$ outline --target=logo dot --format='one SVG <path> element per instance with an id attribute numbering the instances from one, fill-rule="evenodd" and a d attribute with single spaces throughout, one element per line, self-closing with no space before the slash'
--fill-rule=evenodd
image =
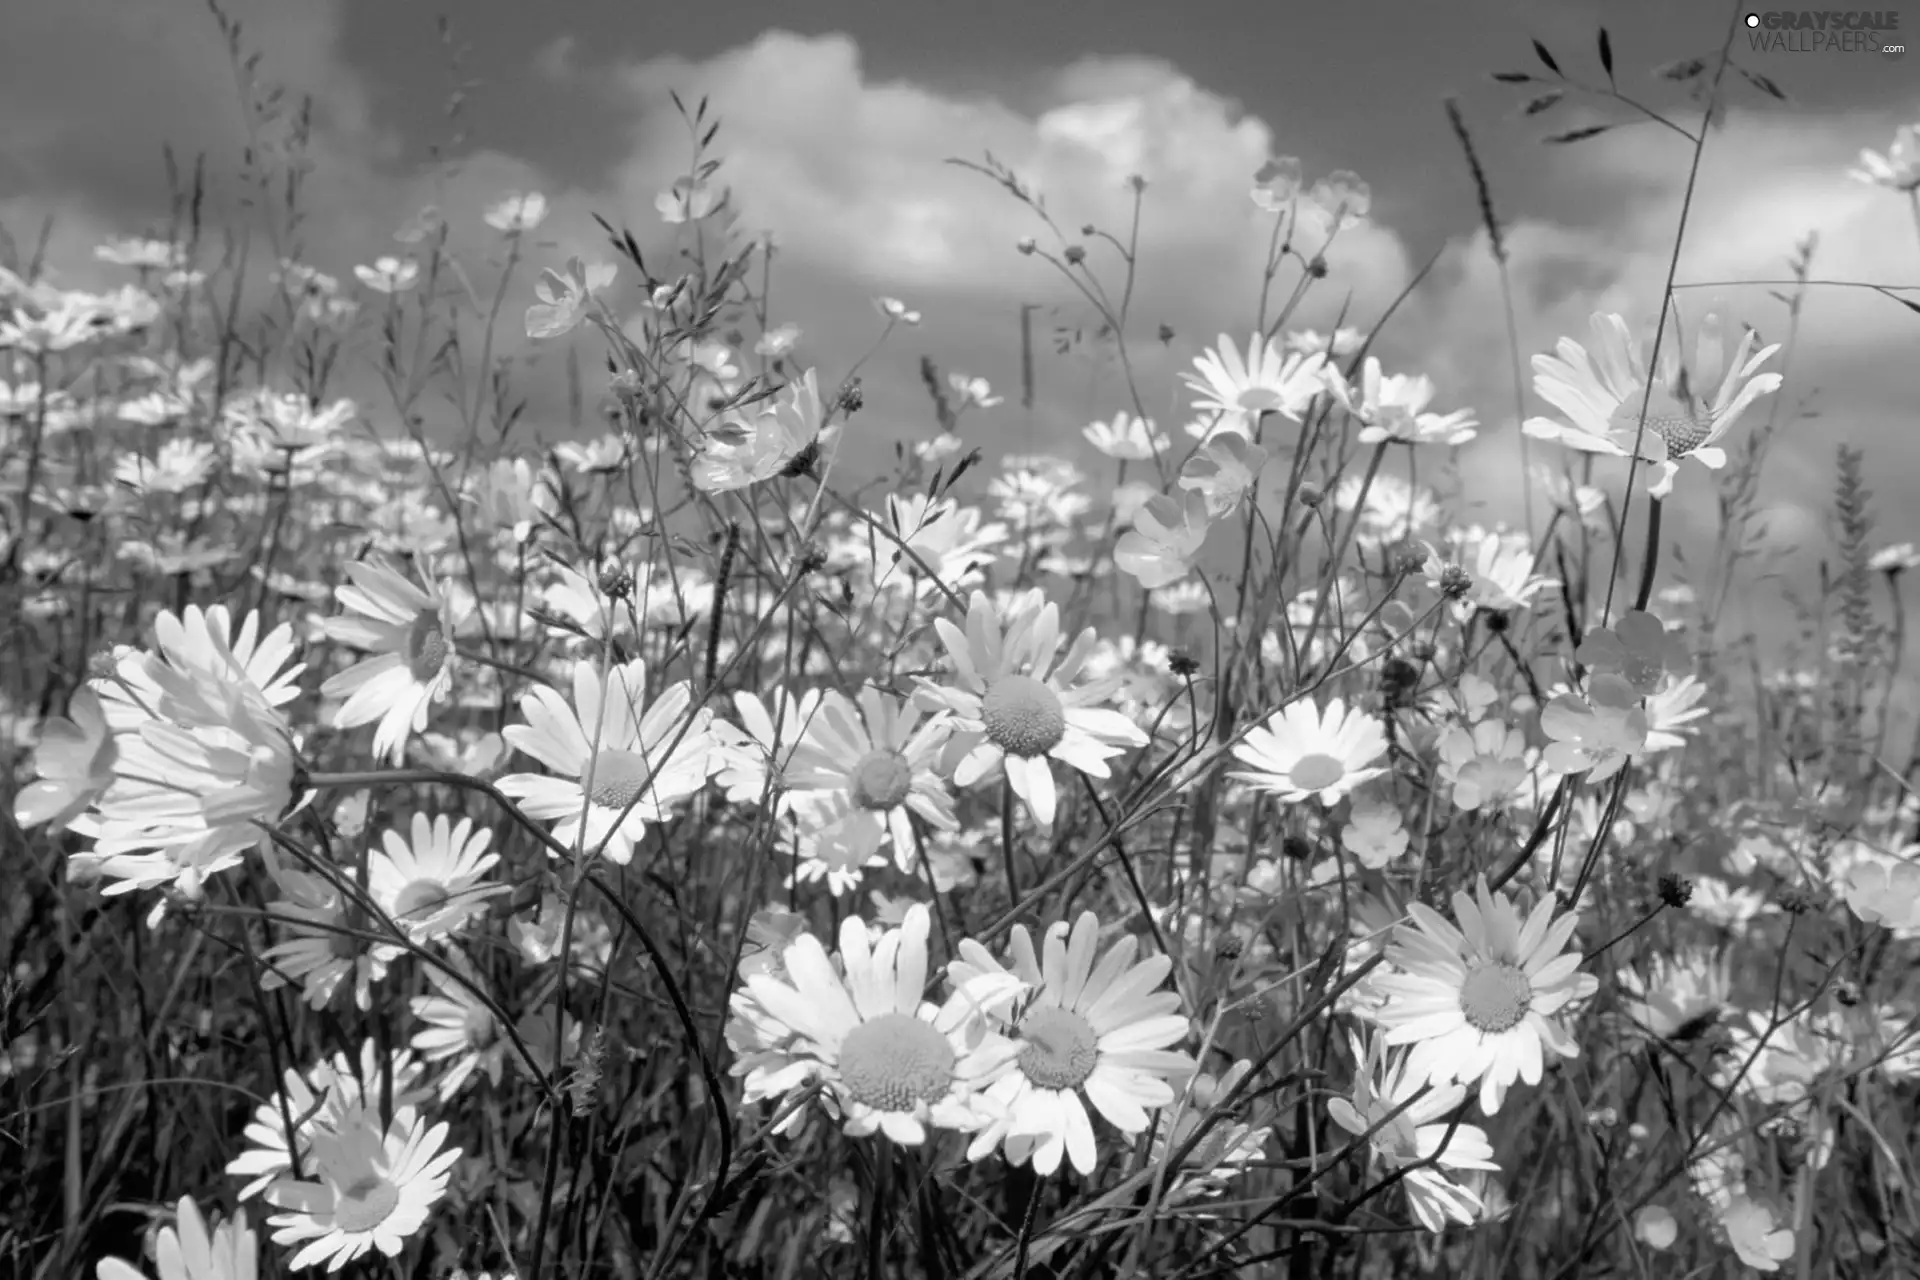
<path id="1" fill-rule="evenodd" d="M 1749 12 L 1745 18 L 1745 23 L 1747 27 L 1752 28 L 1758 27 L 1760 23 L 1760 18 L 1758 14 Z"/>

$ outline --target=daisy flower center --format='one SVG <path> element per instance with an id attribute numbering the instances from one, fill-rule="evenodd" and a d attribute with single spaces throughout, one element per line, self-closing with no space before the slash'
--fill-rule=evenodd
<path id="1" fill-rule="evenodd" d="M 475 1050 L 484 1050 L 492 1045 L 498 1037 L 498 1030 L 491 1012 L 483 1007 L 474 1007 L 467 1012 L 462 1024 L 462 1034 L 468 1046 Z"/>
<path id="2" fill-rule="evenodd" d="M 855 804 L 865 809 L 876 811 L 890 810 L 903 802 L 910 792 L 912 781 L 912 766 L 901 752 L 879 748 L 862 757 L 851 772 L 850 793 Z"/>
<path id="3" fill-rule="evenodd" d="M 442 626 L 438 612 L 429 610 L 417 615 L 407 634 L 404 654 L 410 674 L 423 683 L 438 677 L 452 650 Z"/>
<path id="4" fill-rule="evenodd" d="M 369 1174 L 340 1190 L 336 1198 L 333 1217 L 336 1228 L 347 1233 L 369 1232 L 390 1217 L 400 1201 L 398 1189 L 388 1180 L 377 1175 Z"/>
<path id="5" fill-rule="evenodd" d="M 1317 791 L 1337 784 L 1345 776 L 1346 767 L 1340 759 L 1326 753 L 1314 752 L 1302 756 L 1289 771 L 1289 776 L 1294 785 L 1306 791 Z"/>
<path id="6" fill-rule="evenodd" d="M 1064 707 L 1058 694 L 1044 683 L 1030 676 L 1010 675 L 994 680 L 982 696 L 982 720 L 988 739 L 1008 754 L 1028 758 L 1044 756 L 1063 739 L 1066 727 Z"/>
<path id="7" fill-rule="evenodd" d="M 421 879 L 408 882 L 394 897 L 393 916 L 402 919 L 427 916 L 448 903 L 452 895 L 447 886 L 435 879 Z"/>
<path id="8" fill-rule="evenodd" d="M 651 771 L 645 758 L 639 753 L 615 749 L 602 749 L 590 765 L 591 783 L 588 796 L 595 805 L 621 811 L 642 795 L 651 779 Z"/>
<path id="9" fill-rule="evenodd" d="M 841 1042 L 840 1078 L 852 1099 L 880 1111 L 911 1111 L 917 1103 L 935 1103 L 945 1097 L 954 1080 L 954 1064 L 959 1058 L 941 1032 L 908 1013 L 882 1013 L 853 1028 Z"/>
<path id="10" fill-rule="evenodd" d="M 1475 968 L 1469 972 L 1460 990 L 1460 1005 L 1463 1017 L 1469 1025 L 1486 1034 L 1498 1034 L 1510 1030 L 1522 1022 L 1529 1010 L 1533 993 L 1525 973 L 1517 966 L 1504 962 L 1492 962 Z"/>
<path id="11" fill-rule="evenodd" d="M 1034 1084 L 1046 1089 L 1067 1090 L 1077 1088 L 1090 1077 L 1098 1063 L 1097 1036 L 1085 1018 L 1069 1010 L 1055 1006 L 1040 1006 L 1027 1014 L 1019 1028 L 1024 1045 L 1019 1060 L 1020 1068 Z"/>
<path id="12" fill-rule="evenodd" d="M 951 1087 L 957 1055 L 945 1037 L 930 1024 L 904 1013 L 892 1012 L 864 1021 L 845 1036 L 840 1048 L 839 1073 L 848 1094 L 856 1101 L 880 1111 L 909 1112 L 919 1103 L 932 1104 L 945 1097 Z"/>
<path id="13" fill-rule="evenodd" d="M 1667 391 L 1656 388 L 1646 408 L 1646 431 L 1663 438 L 1669 458 L 1683 456 L 1699 446 L 1712 431 L 1711 415 L 1700 414 Z M 1609 420 L 1609 429 L 1630 441 L 1639 429 L 1641 392 L 1628 394 Z"/>

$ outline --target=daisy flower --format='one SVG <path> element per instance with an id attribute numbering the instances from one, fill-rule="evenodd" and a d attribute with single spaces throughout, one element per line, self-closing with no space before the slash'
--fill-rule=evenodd
<path id="1" fill-rule="evenodd" d="M 1284 355 L 1276 345 L 1256 334 L 1251 337 L 1244 360 L 1227 334 L 1220 334 L 1216 349 L 1207 351 L 1193 361 L 1197 373 L 1182 374 L 1183 381 L 1196 393 L 1195 408 L 1220 414 L 1222 428 L 1250 435 L 1253 424 L 1261 414 L 1273 412 L 1297 421 L 1302 410 L 1323 388 L 1320 372 L 1326 356 L 1319 352 Z"/>
<path id="2" fill-rule="evenodd" d="M 327 619 L 323 625 L 329 639 L 376 655 L 329 678 L 321 688 L 322 697 L 345 699 L 332 718 L 337 727 L 350 728 L 376 722 L 374 753 L 397 766 L 402 763 L 409 734 L 425 730 L 431 704 L 445 701 L 451 689 L 455 654 L 452 642 L 460 621 L 451 599 L 428 577 L 419 587 L 388 566 L 355 562 L 345 567 L 351 582 L 338 587 L 335 593 L 349 615 Z"/>
<path id="3" fill-rule="evenodd" d="M 1884 156 L 1869 149 L 1863 149 L 1860 154 L 1861 167 L 1848 170 L 1848 176 L 1857 181 L 1884 186 L 1896 191 L 1909 192 L 1920 190 L 1920 125 L 1908 124 L 1897 128 L 1892 145 Z"/>
<path id="4" fill-rule="evenodd" d="M 1167 449 L 1169 444 L 1167 436 L 1157 430 L 1152 419 L 1137 418 L 1123 411 L 1110 421 L 1096 421 L 1083 428 L 1083 435 L 1095 449 L 1108 458 L 1123 462 L 1151 460 Z"/>
<path id="5" fill-rule="evenodd" d="M 1107 699 L 1118 682 L 1111 678 L 1075 684 L 1098 642 L 1094 628 L 1086 628 L 1054 665 L 1061 643 L 1058 608 L 1036 588 L 1018 601 L 1011 619 L 996 611 L 984 592 L 972 593 L 965 632 L 943 618 L 934 625 L 953 663 L 955 686 L 944 686 L 921 678 L 916 699 L 926 709 L 944 708 L 953 713 L 955 725 L 947 756 L 955 786 L 970 787 L 1000 765 L 1015 795 L 1026 803 L 1041 827 L 1053 824 L 1058 796 L 1049 760 L 1057 760 L 1091 777 L 1110 777 L 1106 761 L 1130 747 L 1145 746 L 1148 737 L 1124 714 L 1095 705 Z"/>
<path id="6" fill-rule="evenodd" d="M 261 957 L 267 968 L 260 985 L 271 991 L 296 980 L 302 983 L 305 1001 L 315 1010 L 326 1008 L 343 984 L 350 982 L 356 1006 L 365 1012 L 371 1007 L 371 985 L 382 979 L 399 950 L 391 944 L 373 943 L 358 935 L 374 931 L 374 922 L 341 888 L 317 875 L 277 867 L 274 874 L 282 895 L 271 905 L 276 923 L 294 935 L 268 949 Z M 352 868 L 336 868 L 342 878 L 351 879 L 357 872 Z"/>
<path id="7" fill-rule="evenodd" d="M 508 1041 L 491 1010 L 452 975 L 431 964 L 425 969 L 434 993 L 411 999 L 410 1008 L 416 1018 L 427 1025 L 414 1035 L 411 1044 L 425 1062 L 443 1067 L 435 1088 L 441 1102 L 450 1102 L 477 1072 L 483 1072 L 494 1085 L 499 1085 Z M 455 961 L 462 973 L 472 976 L 466 961 Z"/>
<path id="8" fill-rule="evenodd" d="M 1342 699 L 1332 698 L 1323 712 L 1305 699 L 1291 704 L 1247 732 L 1243 740 L 1232 748 L 1235 758 L 1250 768 L 1230 775 L 1291 803 L 1316 795 L 1323 805 L 1331 806 L 1355 788 L 1385 771 L 1371 763 L 1387 752 L 1388 743 L 1379 720 L 1357 710 L 1349 711 Z"/>
<path id="9" fill-rule="evenodd" d="M 1262 1159 L 1273 1132 L 1269 1126 L 1254 1127 L 1231 1118 L 1211 1125 L 1181 1167 L 1180 1181 L 1168 1193 L 1174 1201 L 1219 1191 L 1226 1180 L 1250 1170 Z M 1150 1157 L 1152 1165 L 1160 1166 L 1185 1147 L 1211 1111 L 1232 1093 L 1251 1071 L 1252 1063 L 1241 1058 L 1219 1077 L 1206 1073 L 1194 1073 L 1186 1087 L 1184 1100 L 1170 1113 L 1170 1123 L 1155 1128 Z"/>
<path id="10" fill-rule="evenodd" d="M 1591 319 L 1592 351 L 1565 337 L 1558 342 L 1557 356 L 1537 355 L 1533 358 L 1535 392 L 1562 412 L 1565 420 L 1531 417 L 1522 426 L 1527 435 L 1560 442 L 1574 449 L 1620 457 L 1631 456 L 1637 438 L 1640 459 L 1655 464 L 1658 473 L 1650 491 L 1659 498 L 1670 492 L 1681 459 L 1692 458 L 1715 471 L 1725 466 L 1727 453 L 1716 445 L 1754 401 L 1779 389 L 1781 374 L 1757 372 L 1780 348 L 1775 344 L 1754 352 L 1758 336 L 1749 328 L 1729 360 L 1720 319 L 1710 313 L 1701 325 L 1690 365 L 1670 355 L 1663 362 L 1660 381 L 1647 396 L 1648 370 L 1622 316 L 1597 313 Z M 1710 387 L 1719 379 L 1711 400 L 1695 400 L 1692 386 Z M 1641 429 L 1642 402 L 1646 402 L 1645 430 Z"/>
<path id="11" fill-rule="evenodd" d="M 1657 1038 L 1686 1042 L 1695 1039 L 1729 1012 L 1732 998 L 1732 976 L 1728 960 L 1697 949 L 1675 956 L 1655 955 L 1644 977 L 1638 970 L 1622 967 L 1616 977 L 1628 997 L 1623 1003 L 1624 1012 L 1641 1031 Z"/>
<path id="12" fill-rule="evenodd" d="M 355 265 L 354 274 L 367 287 L 381 293 L 393 294 L 408 291 L 418 280 L 421 271 L 418 262 L 411 259 L 402 259 L 391 256 L 381 256 L 371 265 Z"/>
<path id="13" fill-rule="evenodd" d="M 391 829 L 382 834 L 383 848 L 368 853 L 369 888 L 375 901 L 417 944 L 455 934 L 471 917 L 485 909 L 485 898 L 508 887 L 483 883 L 484 873 L 499 861 L 499 854 L 486 852 L 492 833 L 488 828 L 475 831 L 472 819 L 464 817 L 455 825 L 445 813 L 431 820 L 417 811 L 412 817 L 410 841 Z"/>
<path id="14" fill-rule="evenodd" d="M 52 831 L 62 830 L 113 783 L 116 755 L 113 735 L 96 692 L 84 685 L 69 698 L 69 718 L 51 717 L 42 722 L 34 757 L 35 781 L 22 788 L 15 799 L 14 816 L 23 829 L 50 823 Z"/>
<path id="15" fill-rule="evenodd" d="M 1474 1223 L 1481 1205 L 1473 1191 L 1448 1177 L 1446 1170 L 1499 1172 L 1489 1140 L 1479 1127 L 1465 1124 L 1450 1127 L 1449 1115 L 1466 1097 L 1460 1084 L 1449 1084 L 1420 1093 L 1426 1082 L 1407 1070 L 1407 1054 L 1389 1061 L 1381 1040 L 1375 1035 L 1365 1047 L 1358 1038 L 1349 1037 L 1357 1068 L 1352 1097 L 1329 1099 L 1328 1114 L 1341 1128 L 1357 1137 L 1380 1125 L 1368 1141 L 1373 1155 L 1388 1172 L 1412 1167 L 1401 1182 L 1415 1217 L 1430 1232 L 1441 1233 L 1449 1220 L 1464 1224 Z"/>
<path id="16" fill-rule="evenodd" d="M 1472 579 L 1465 599 L 1472 605 L 1493 612 L 1507 612 L 1529 607 L 1540 591 L 1559 585 L 1559 580 L 1535 575 L 1536 555 L 1526 534 L 1510 535 L 1494 532 L 1475 531 L 1472 552 L 1462 555 L 1462 566 Z"/>
<path id="17" fill-rule="evenodd" d="M 857 704 L 833 690 L 822 698 L 789 771 L 789 785 L 831 798 L 828 821 L 814 831 L 815 839 L 830 838 L 859 850 L 862 862 L 890 841 L 895 864 L 910 873 L 917 863 L 917 846 L 911 816 L 917 815 L 934 830 L 957 831 L 952 798 L 937 770 L 940 751 L 952 730 L 952 723 L 943 713 L 925 717 L 919 708 L 869 687 L 860 691 Z"/>
<path id="18" fill-rule="evenodd" d="M 977 998 L 1004 999 L 1012 995 L 1013 983 L 984 984 L 972 994 L 956 991 L 943 1006 L 925 1001 L 930 917 L 925 905 L 915 905 L 900 926 L 871 941 L 866 923 L 849 916 L 840 928 L 839 969 L 814 936 L 804 933 L 784 950 L 785 978 L 764 972 L 746 977 L 746 988 L 766 1017 L 764 1030 L 791 1042 L 790 1059 L 776 1069 L 759 1068 L 747 1075 L 746 1098 L 754 1102 L 785 1093 L 816 1078 L 851 1137 L 879 1132 L 903 1146 L 924 1143 L 928 1126 L 972 1132 L 990 1120 L 975 1094 L 1010 1064 L 1019 1047 L 979 1026 Z"/>
<path id="19" fill-rule="evenodd" d="M 237 1196 L 242 1202 L 261 1192 L 292 1168 L 287 1125 L 293 1125 L 293 1146 L 304 1169 L 311 1151 L 311 1139 L 314 1132 L 359 1124 L 363 1113 L 377 1109 L 384 1085 L 375 1043 L 364 1041 L 357 1062 L 343 1052 L 322 1061 L 303 1074 L 290 1067 L 284 1071 L 283 1086 L 276 1097 L 260 1104 L 243 1132 L 251 1147 L 225 1165 L 227 1175 L 250 1179 Z M 427 1095 L 418 1087 L 422 1069 L 409 1050 L 401 1049 L 392 1053 L 384 1076 L 390 1080 L 394 1107 L 417 1105 Z"/>
<path id="20" fill-rule="evenodd" d="M 817 719 L 823 698 L 819 689 L 807 689 L 796 695 L 783 686 L 775 688 L 767 702 L 747 690 L 735 691 L 732 699 L 740 720 L 739 726 L 718 719 L 713 722 L 713 735 L 718 747 L 717 781 L 731 803 L 752 806 L 771 800 L 779 814 L 791 813 L 799 797 L 789 773 L 809 731 Z"/>
<path id="21" fill-rule="evenodd" d="M 521 802 L 530 817 L 556 822 L 553 834 L 560 843 L 604 852 L 611 861 L 625 865 L 650 824 L 661 821 L 674 805 L 700 791 L 717 762 L 709 709 L 694 707 L 689 682 L 670 685 L 649 705 L 645 704 L 646 663 L 636 660 L 610 669 L 604 684 L 591 661 L 575 663 L 572 706 L 546 686 L 536 686 L 519 701 L 525 723 L 508 727 L 503 734 L 508 743 L 554 770 L 558 777 L 515 773 L 499 780 L 500 791 Z"/>
<path id="22" fill-rule="evenodd" d="M 538 192 L 511 193 L 488 208 L 483 215 L 483 220 L 491 227 L 506 234 L 515 235 L 533 231 L 545 220 L 548 208 L 546 197 Z"/>
<path id="23" fill-rule="evenodd" d="M 444 1196 L 450 1170 L 462 1153 L 460 1148 L 444 1148 L 449 1126 L 443 1122 L 428 1128 L 413 1107 L 399 1108 L 383 1133 L 371 1113 L 337 1129 L 317 1131 L 313 1137 L 313 1181 L 278 1180 L 268 1191 L 268 1203 L 283 1211 L 268 1218 L 276 1245 L 304 1244 L 289 1265 L 296 1271 L 324 1262 L 332 1272 L 374 1250 L 394 1258 L 425 1223 L 433 1206 Z"/>
<path id="24" fill-rule="evenodd" d="M 1386 1046 L 1413 1045 L 1404 1064 L 1407 1075 L 1435 1085 L 1481 1083 L 1479 1099 L 1483 1113 L 1496 1114 L 1515 1079 L 1538 1085 L 1547 1053 L 1568 1058 L 1579 1056 L 1578 1044 L 1555 1015 L 1571 1002 L 1592 995 L 1598 980 L 1578 972 L 1581 955 L 1563 952 L 1579 921 L 1575 912 L 1554 918 L 1554 898 L 1545 895 L 1524 922 L 1510 898 L 1490 891 L 1482 875 L 1475 898 L 1458 891 L 1452 897 L 1458 928 L 1423 903 L 1408 904 L 1413 926 L 1397 925 L 1386 953 L 1393 971 L 1377 976 L 1375 986 L 1389 998 L 1373 1015 L 1386 1029 Z"/>
<path id="25" fill-rule="evenodd" d="M 1151 1123 L 1149 1112 L 1174 1102 L 1173 1079 L 1188 1079 L 1196 1068 L 1190 1056 L 1167 1048 L 1190 1033 L 1178 992 L 1158 990 L 1172 969 L 1171 959 L 1158 954 L 1135 964 L 1138 940 L 1125 934 L 1095 960 L 1100 924 L 1093 912 L 1084 912 L 1070 929 L 1061 921 L 1049 929 L 1039 956 L 1025 927 L 1015 925 L 1008 944 L 1012 970 L 1002 968 L 977 941 L 964 940 L 948 973 L 957 991 L 973 993 L 1002 989 L 1011 978 L 1028 994 L 1006 1024 L 1019 1049 L 1014 1068 L 989 1087 L 988 1096 L 1005 1108 L 1006 1116 L 983 1130 L 970 1145 L 968 1159 L 978 1160 L 1003 1144 L 1007 1159 L 1046 1176 L 1056 1171 L 1064 1155 L 1081 1175 L 1091 1175 L 1098 1155 L 1087 1103 L 1124 1134 L 1139 1134 Z"/>
<path id="26" fill-rule="evenodd" d="M 1410 444 L 1442 444 L 1455 447 L 1475 438 L 1477 421 L 1470 411 L 1462 410 L 1443 415 L 1425 411 L 1435 392 L 1433 381 L 1424 375 L 1383 375 L 1377 358 L 1369 356 L 1364 363 L 1360 385 L 1350 385 L 1338 369 L 1328 364 L 1321 371 L 1327 389 L 1351 416 L 1362 424 L 1356 440 L 1363 445 L 1394 441 Z"/>
<path id="27" fill-rule="evenodd" d="M 191 1197 L 182 1197 L 177 1204 L 176 1226 L 164 1227 L 158 1232 L 154 1249 L 160 1280 L 256 1280 L 258 1260 L 257 1236 L 249 1228 L 243 1211 L 209 1232 L 202 1214 Z M 144 1274 L 132 1264 L 116 1258 L 107 1258 L 96 1264 L 96 1280 L 145 1280 Z"/>

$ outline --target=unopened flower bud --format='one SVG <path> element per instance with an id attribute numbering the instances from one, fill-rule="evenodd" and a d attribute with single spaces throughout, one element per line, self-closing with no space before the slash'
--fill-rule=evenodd
<path id="1" fill-rule="evenodd" d="M 598 585 L 600 592 L 610 600 L 616 601 L 625 599 L 632 593 L 634 586 L 634 576 L 622 565 L 610 560 L 600 568 L 598 575 Z"/>
<path id="2" fill-rule="evenodd" d="M 849 416 L 859 411 L 865 405 L 861 381 L 858 377 L 850 378 L 841 389 L 838 399 L 838 408 L 845 414 Z"/>
<path id="3" fill-rule="evenodd" d="M 1070 245 L 1065 249 L 1064 254 L 1065 259 L 1069 264 L 1078 265 L 1084 261 L 1086 255 L 1083 247 L 1078 245 Z"/>
<path id="4" fill-rule="evenodd" d="M 1097 229 L 1092 223 L 1082 225 L 1081 234 L 1086 237 L 1092 237 L 1097 233 Z"/>
<path id="5" fill-rule="evenodd" d="M 1328 265 L 1323 255 L 1317 255 L 1307 264 L 1307 272 L 1314 279 L 1324 279 L 1328 273 Z"/>
<path id="6" fill-rule="evenodd" d="M 1022 255 L 1031 255 L 1036 251 L 1037 247 L 1036 241 L 1031 237 L 1022 237 L 1017 241 L 1016 248 Z"/>
<path id="7" fill-rule="evenodd" d="M 1444 565 L 1439 575 L 1438 589 L 1445 598 L 1458 599 L 1464 596 L 1471 590 L 1473 583 L 1472 575 L 1461 566 L 1452 563 Z"/>
<path id="8" fill-rule="evenodd" d="M 1158 329 L 1158 339 L 1164 344 L 1170 343 L 1176 335 L 1172 326 L 1162 323 Z"/>
<path id="9" fill-rule="evenodd" d="M 1175 675 L 1184 679 L 1192 676 L 1200 670 L 1198 658 L 1182 650 L 1171 653 L 1168 659 L 1169 670 Z"/>
<path id="10" fill-rule="evenodd" d="M 1673 874 L 1663 874 L 1658 880 L 1658 890 L 1661 900 L 1666 906 L 1677 909 L 1685 907 L 1690 899 L 1693 889 L 1692 881 Z"/>
<path id="11" fill-rule="evenodd" d="M 1317 509 L 1326 497 L 1323 487 L 1311 481 L 1303 481 L 1299 486 L 1296 492 L 1297 499 L 1304 506 L 1310 509 Z"/>

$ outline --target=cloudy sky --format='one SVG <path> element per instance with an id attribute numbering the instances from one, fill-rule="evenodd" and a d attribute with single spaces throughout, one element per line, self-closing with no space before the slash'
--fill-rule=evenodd
<path id="1" fill-rule="evenodd" d="M 1357 170 L 1373 190 L 1371 223 L 1342 237 L 1297 319 L 1324 326 L 1342 311 L 1367 326 L 1429 257 L 1438 266 L 1377 342 L 1390 369 L 1432 373 L 1441 410 L 1473 406 L 1487 427 L 1465 463 L 1471 493 L 1510 515 L 1515 416 L 1496 278 L 1443 100 L 1457 95 L 1478 140 L 1513 252 L 1524 356 L 1584 330 L 1592 310 L 1616 310 L 1651 331 L 1692 151 L 1686 139 L 1644 121 L 1572 146 L 1542 146 L 1546 134 L 1633 115 L 1582 93 L 1531 119 L 1517 108 L 1538 86 L 1496 86 L 1487 73 L 1515 69 L 1547 77 L 1530 44 L 1541 39 L 1576 82 L 1602 84 L 1594 33 L 1605 20 L 1622 92 L 1696 129 L 1699 111 L 1651 68 L 1718 48 L 1732 9 L 1670 0 L 1484 0 L 1306 5 L 1041 1 L 663 5 L 611 0 L 472 0 L 454 7 L 451 46 L 426 0 L 228 0 L 262 76 L 314 100 L 303 256 L 336 274 L 393 248 L 392 234 L 424 203 L 447 210 L 457 246 L 483 258 L 497 246 L 478 210 L 508 189 L 539 188 L 557 203 L 534 257 L 608 256 L 589 213 L 629 224 L 652 252 L 674 245 L 652 201 L 687 166 L 688 137 L 667 96 L 709 97 L 724 126 L 717 145 L 743 228 L 777 237 L 774 314 L 804 328 L 803 355 L 836 380 L 878 335 L 873 296 L 897 295 L 926 315 L 865 366 L 868 431 L 912 439 L 933 429 L 918 378 L 922 354 L 1018 394 L 1018 308 L 1039 305 L 1042 328 L 1088 319 L 1056 277 L 1013 245 L 1044 228 L 989 182 L 942 162 L 992 152 L 1042 192 L 1064 226 L 1124 230 L 1131 173 L 1148 181 L 1132 342 L 1149 401 L 1180 422 L 1175 373 L 1216 334 L 1250 328 L 1266 231 L 1247 195 L 1251 173 L 1271 154 L 1300 156 L 1309 181 L 1333 169 Z M 199 0 L 10 0 L 8 73 L 0 78 L 0 225 L 27 242 L 54 216 L 49 263 L 76 285 L 97 279 L 89 248 L 101 235 L 154 229 L 166 213 L 163 146 L 230 174 L 245 134 L 235 78 L 215 19 Z M 1900 196 L 1846 179 L 1861 146 L 1885 150 L 1897 124 L 1920 118 L 1920 55 L 1754 52 L 1738 39 L 1736 57 L 1791 96 L 1781 104 L 1742 84 L 1707 148 L 1679 269 L 1682 282 L 1778 278 L 1797 240 L 1818 232 L 1816 276 L 1920 284 L 1920 227 Z M 1920 317 L 1866 291 L 1827 289 L 1807 299 L 1782 408 L 1790 421 L 1767 491 L 1785 542 L 1817 537 L 1837 440 L 1870 447 L 1886 537 L 1920 538 L 1920 434 L 1913 429 Z M 1008 404 L 972 421 L 988 450 L 1076 450 L 1078 427 L 1127 403 L 1112 375 L 1043 354 L 1033 414 Z M 1729 287 L 1687 294 L 1781 339 L 1786 315 L 1763 287 Z M 556 425 L 555 353 L 528 371 L 537 423 Z M 1696 534 L 1710 494 L 1698 472 L 1682 479 L 1679 529 Z M 230 181 L 213 202 L 218 216 L 243 217 Z"/>

